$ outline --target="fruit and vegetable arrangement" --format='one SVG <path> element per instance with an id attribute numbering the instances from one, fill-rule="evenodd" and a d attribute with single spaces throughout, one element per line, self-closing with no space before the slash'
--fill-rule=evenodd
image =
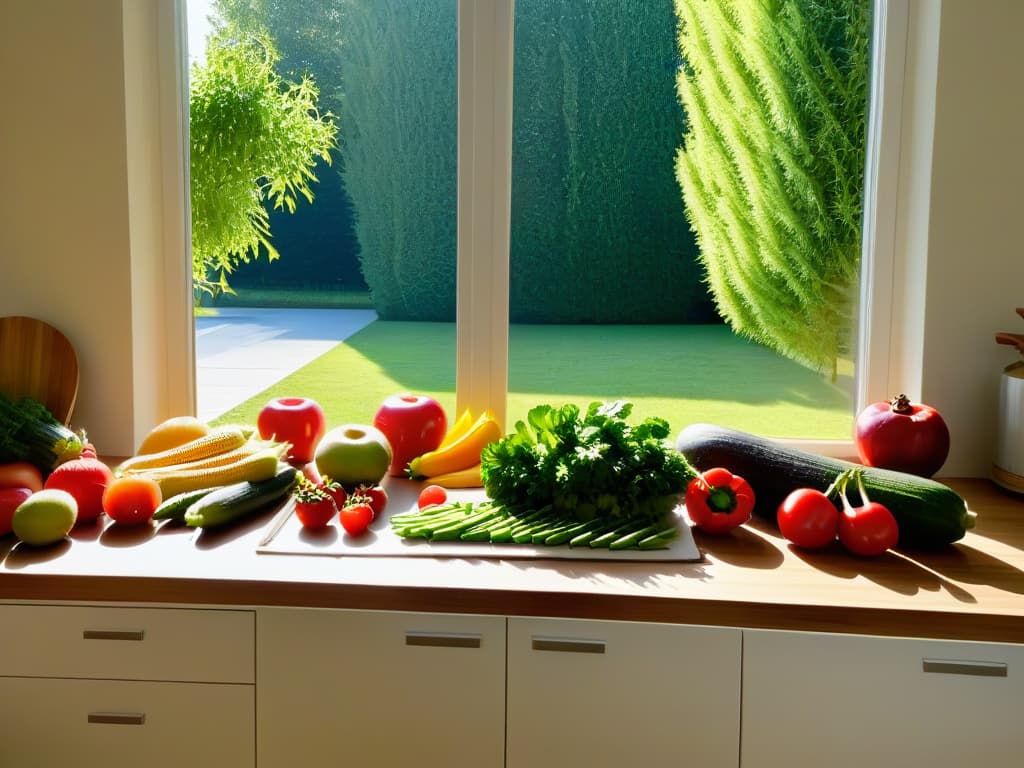
<path id="1" fill-rule="evenodd" d="M 12 533 L 29 545 L 46 545 L 63 539 L 77 522 L 94 521 L 104 514 L 118 527 L 167 523 L 201 529 L 219 527 L 290 501 L 300 526 L 315 532 L 336 524 L 346 536 L 359 537 L 386 511 L 386 477 L 419 481 L 418 507 L 390 515 L 389 530 L 404 539 L 642 550 L 668 548 L 680 534 L 682 500 L 689 524 L 706 535 L 728 535 L 755 516 L 771 521 L 793 546 L 809 550 L 838 545 L 857 556 L 876 556 L 894 547 L 935 548 L 957 541 L 973 526 L 974 516 L 958 493 L 929 477 L 943 465 L 949 450 L 949 432 L 937 410 L 901 397 L 867 407 L 857 420 L 854 438 L 862 463 L 842 461 L 790 448 L 772 440 L 709 424 L 690 424 L 670 444 L 668 422 L 654 417 L 630 424 L 631 402 L 594 402 L 583 413 L 576 405 L 538 405 L 506 435 L 489 410 L 475 415 L 465 410 L 452 423 L 437 400 L 404 392 L 385 399 L 369 424 L 355 422 L 331 427 L 318 403 L 306 397 L 276 398 L 265 404 L 254 425 L 212 426 L 188 415 L 170 418 L 149 430 L 135 455 L 112 467 L 101 461 L 85 433 L 74 434 L 28 397 L 14 403 L 0 395 L 0 536 Z M 451 500 L 449 489 L 483 488 L 485 500 Z"/>

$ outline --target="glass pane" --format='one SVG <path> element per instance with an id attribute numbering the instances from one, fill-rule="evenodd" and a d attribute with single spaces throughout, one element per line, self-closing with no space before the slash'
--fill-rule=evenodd
<path id="1" fill-rule="evenodd" d="M 777 437 L 850 439 L 853 414 L 853 304 L 858 291 L 870 4 L 867 0 L 783 1 L 768 6 L 712 0 L 517 0 L 514 94 L 509 419 L 522 418 L 532 405 L 623 398 L 635 402 L 634 417 L 661 416 L 677 431 L 691 422 L 707 421 Z"/>
<path id="2" fill-rule="evenodd" d="M 275 396 L 309 396 L 323 405 L 329 424 L 369 423 L 384 398 L 403 391 L 432 395 L 451 413 L 455 406 L 456 82 L 456 0 L 411 3 L 404 0 L 283 0 L 258 4 L 242 0 L 188 0 L 193 55 L 206 51 L 212 35 L 224 33 L 227 45 L 254 44 L 264 32 L 277 55 L 270 75 L 279 98 L 293 98 L 303 80 L 316 86 L 315 110 L 304 117 L 328 119 L 336 130 L 334 147 L 309 165 L 311 202 L 302 194 L 293 195 L 295 204 L 273 205 L 275 162 L 292 160 L 311 129 L 301 119 L 260 106 L 261 91 L 234 95 L 226 85 L 220 101 L 195 92 L 200 68 L 210 66 L 210 57 L 193 56 L 191 124 L 205 128 L 213 107 L 239 95 L 237 115 L 222 115 L 226 135 L 218 151 L 263 145 L 244 136 L 245 131 L 269 131 L 268 167 L 248 180 L 249 190 L 263 189 L 270 237 L 260 245 L 258 258 L 241 259 L 225 277 L 234 294 L 218 289 L 220 270 L 210 268 L 205 275 L 216 295 L 198 290 L 201 305 L 196 321 L 199 415 L 219 422 L 252 421 L 261 406 Z M 193 230 L 197 231 L 196 185 L 193 178 Z M 295 164 L 284 167 L 284 179 L 301 172 Z M 207 208 L 204 215 L 216 221 L 221 209 Z M 268 243 L 281 257 L 268 260 Z"/>

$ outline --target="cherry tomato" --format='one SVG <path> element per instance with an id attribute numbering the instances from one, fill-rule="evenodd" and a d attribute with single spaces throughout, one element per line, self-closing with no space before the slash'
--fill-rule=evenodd
<path id="1" fill-rule="evenodd" d="M 754 491 L 746 480 L 724 468 L 716 467 L 703 472 L 689 482 L 685 495 L 686 508 L 691 521 L 702 531 L 713 534 L 725 533 L 750 520 L 755 501 Z"/>
<path id="2" fill-rule="evenodd" d="M 121 525 L 138 525 L 148 523 L 162 500 L 160 486 L 151 478 L 132 476 L 125 476 L 114 479 L 106 488 L 102 497 L 102 509 L 112 520 Z"/>
<path id="3" fill-rule="evenodd" d="M 321 529 L 328 525 L 337 513 L 338 509 L 333 499 L 329 495 L 320 498 L 305 500 L 296 499 L 295 511 L 298 518 L 303 527 L 309 529 Z"/>
<path id="4" fill-rule="evenodd" d="M 358 536 L 365 532 L 374 518 L 374 513 L 370 503 L 357 502 L 348 504 L 340 511 L 339 518 L 341 525 L 348 534 L 352 536 Z"/>
<path id="5" fill-rule="evenodd" d="M 447 501 L 447 491 L 442 487 L 438 485 L 427 485 L 420 493 L 418 499 L 418 507 L 421 509 L 428 506 L 443 504 Z"/>
<path id="6" fill-rule="evenodd" d="M 890 510 L 881 504 L 874 502 L 869 502 L 862 506 L 844 510 L 839 523 L 838 537 L 843 546 L 852 553 L 863 556 L 874 556 L 882 554 L 897 544 L 899 535 L 898 525 Z"/>
<path id="7" fill-rule="evenodd" d="M 814 549 L 823 547 L 835 541 L 838 532 L 840 517 L 839 511 L 825 493 L 811 488 L 800 488 L 790 493 L 777 510 L 777 522 L 781 533 L 788 541 L 801 548 Z"/>
<path id="8" fill-rule="evenodd" d="M 375 517 L 380 515 L 384 510 L 388 501 L 388 497 L 384 488 L 379 485 L 359 485 L 354 490 L 352 496 L 361 496 L 367 499 Z"/>
<path id="9" fill-rule="evenodd" d="M 868 406 L 858 415 L 855 425 L 855 441 L 862 464 L 929 477 L 939 470 L 947 458 L 950 446 L 949 429 L 938 411 L 928 405 L 912 403 L 902 394 L 890 401 L 877 402 Z"/>

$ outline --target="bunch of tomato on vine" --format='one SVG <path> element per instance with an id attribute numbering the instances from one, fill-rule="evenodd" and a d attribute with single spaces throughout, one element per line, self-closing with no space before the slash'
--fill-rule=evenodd
<path id="1" fill-rule="evenodd" d="M 841 473 L 828 489 L 801 488 L 791 491 L 777 509 L 776 520 L 781 534 L 795 546 L 805 549 L 819 549 L 830 545 L 837 540 L 851 553 L 862 556 L 877 556 L 896 546 L 899 536 L 897 521 L 889 509 L 869 498 L 863 483 L 861 467 L 854 467 Z M 689 482 L 685 496 L 688 517 L 698 529 L 709 534 L 724 534 L 749 521 L 756 502 L 754 490 L 746 480 L 722 467 L 716 467 L 698 474 Z M 848 490 L 852 482 L 856 485 L 859 503 L 855 506 L 850 500 Z M 841 509 L 832 501 L 833 494 L 838 497 Z"/>

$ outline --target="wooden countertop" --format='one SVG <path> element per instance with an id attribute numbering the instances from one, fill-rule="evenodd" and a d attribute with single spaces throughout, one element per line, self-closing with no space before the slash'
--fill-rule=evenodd
<path id="1" fill-rule="evenodd" d="M 98 524 L 76 528 L 65 542 L 39 550 L 16 543 L 12 535 L 0 539 L 0 600 L 77 601 L 233 606 L 288 606 L 607 619 L 1024 643 L 1024 502 L 982 479 L 946 480 L 978 514 L 976 528 L 955 544 L 938 552 L 891 552 L 876 559 L 860 559 L 835 548 L 809 554 L 791 548 L 769 524 L 756 520 L 724 538 L 695 534 L 705 560 L 699 563 L 658 563 L 398 557 L 339 557 L 260 554 L 255 549 L 273 515 L 272 511 L 220 531 L 198 532 L 169 524 L 132 530 Z"/>

